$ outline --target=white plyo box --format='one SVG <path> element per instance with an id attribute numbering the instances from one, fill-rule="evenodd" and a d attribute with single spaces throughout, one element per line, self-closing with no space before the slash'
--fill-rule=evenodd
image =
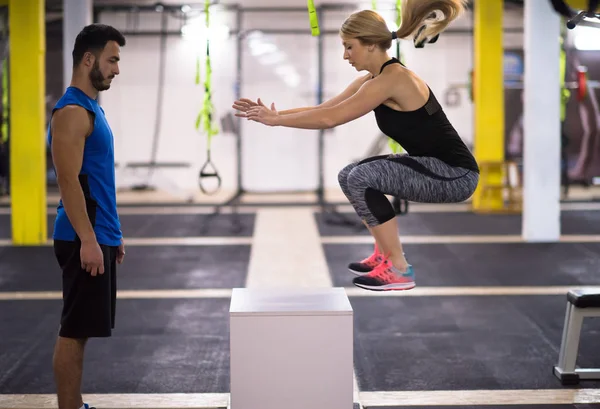
<path id="1" fill-rule="evenodd" d="M 232 292 L 230 308 L 230 409 L 353 409 L 353 309 L 343 288 L 297 288 L 293 289 L 271 288 L 267 289 L 235 288 Z"/>

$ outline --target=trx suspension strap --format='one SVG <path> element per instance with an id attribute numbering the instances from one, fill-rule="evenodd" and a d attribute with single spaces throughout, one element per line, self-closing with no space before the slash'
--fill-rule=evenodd
<path id="1" fill-rule="evenodd" d="M 313 0 L 307 0 L 307 1 L 311 31 L 312 36 L 318 36 L 320 35 L 320 31 L 317 12 Z"/>
<path id="2" fill-rule="evenodd" d="M 8 62 L 5 56 L 2 61 L 2 119 L 0 135 L 0 144 L 8 142 L 8 124 L 9 120 L 8 107 Z"/>
<path id="3" fill-rule="evenodd" d="M 216 168 L 211 160 L 211 147 L 212 137 L 218 134 L 218 130 L 213 121 L 214 107 L 212 103 L 212 71 L 210 55 L 210 15 L 209 11 L 210 5 L 210 0 L 205 0 L 206 37 L 206 71 L 204 83 L 204 95 L 203 106 L 196 119 L 196 129 L 199 130 L 201 126 L 207 137 L 207 159 L 200 171 L 199 176 L 199 186 L 202 192 L 206 194 L 212 194 L 220 190 L 222 180 Z M 209 192 L 204 188 L 203 181 L 206 178 L 217 178 L 217 186 L 213 191 Z M 200 85 L 200 63 L 199 58 L 197 60 L 196 85 Z"/>
<path id="4" fill-rule="evenodd" d="M 396 154 L 405 152 L 401 145 L 397 142 L 391 138 L 389 138 L 388 141 L 389 146 L 392 152 Z M 402 20 L 401 0 L 396 0 L 395 8 L 396 10 L 396 24 L 398 28 L 400 27 Z M 396 47 L 398 58 L 404 65 L 404 59 L 401 53 L 399 40 L 396 40 Z"/>
<path id="5" fill-rule="evenodd" d="M 9 132 L 9 82 L 8 67 L 9 69 L 8 60 L 8 40 L 7 31 L 5 27 L 2 34 L 2 40 L 6 42 L 4 48 L 2 55 L 1 69 L 2 71 L 2 115 L 0 133 L 0 144 L 4 144 L 8 142 Z"/>
<path id="6" fill-rule="evenodd" d="M 561 123 L 564 122 L 566 115 L 566 107 L 571 94 L 570 90 L 566 87 L 565 83 L 566 71 L 566 53 L 564 45 L 564 40 L 562 36 L 560 39 L 560 79 L 561 101 L 561 114 L 560 112 Z"/>

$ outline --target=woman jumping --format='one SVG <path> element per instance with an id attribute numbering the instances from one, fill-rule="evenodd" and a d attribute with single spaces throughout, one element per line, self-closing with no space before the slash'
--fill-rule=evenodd
<path id="1" fill-rule="evenodd" d="M 277 112 L 273 104 L 269 110 L 259 99 L 255 102 L 245 99 L 235 101 L 233 108 L 241 112 L 235 115 L 271 126 L 281 126 L 305 129 L 328 129 L 347 123 L 373 111 L 380 130 L 400 144 L 408 153 L 376 156 L 348 165 L 338 173 L 340 186 L 358 215 L 369 230 L 375 241 L 373 254 L 364 260 L 350 264 L 349 269 L 358 276 L 352 282 L 357 286 L 371 290 L 406 290 L 415 287 L 415 274 L 412 266 L 406 260 L 398 233 L 398 226 L 394 209 L 385 195 L 390 195 L 413 202 L 432 203 L 452 203 L 465 201 L 475 192 L 479 179 L 479 167 L 471 153 L 447 118 L 442 108 L 428 85 L 395 58 L 390 58 L 387 52 L 393 40 L 414 36 L 415 43 L 432 42 L 455 19 L 464 11 L 465 0 L 405 0 L 402 9 L 402 23 L 397 32 L 390 32 L 383 18 L 374 11 L 366 10 L 352 14 L 342 25 L 340 34 L 344 48 L 344 58 L 358 71 L 368 71 L 368 74 L 355 80 L 338 96 L 318 106 Z M 439 14 L 443 15 L 439 18 L 430 18 Z"/>

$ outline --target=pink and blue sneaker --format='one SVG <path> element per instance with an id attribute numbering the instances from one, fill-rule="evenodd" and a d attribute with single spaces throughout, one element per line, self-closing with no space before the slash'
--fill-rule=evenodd
<path id="1" fill-rule="evenodd" d="M 385 259 L 371 271 L 353 279 L 353 284 L 361 288 L 369 290 L 378 291 L 403 290 L 408 290 L 416 287 L 413 266 L 409 264 L 406 272 L 403 272 L 394 267 L 388 259 Z"/>
<path id="2" fill-rule="evenodd" d="M 383 256 L 379 252 L 376 245 L 374 251 L 368 258 L 366 258 L 358 262 L 349 263 L 348 268 L 352 273 L 356 275 L 361 276 L 370 272 L 376 267 L 383 261 Z"/>

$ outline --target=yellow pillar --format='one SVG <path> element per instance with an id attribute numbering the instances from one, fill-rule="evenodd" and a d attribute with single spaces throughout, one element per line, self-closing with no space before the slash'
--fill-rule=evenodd
<path id="1" fill-rule="evenodd" d="M 47 242 L 46 163 L 45 114 L 45 0 L 9 0 L 10 57 L 10 160 L 12 219 L 12 233 L 13 245 L 38 245 Z"/>
<path id="2" fill-rule="evenodd" d="M 576 11 L 578 11 L 587 10 L 589 6 L 590 2 L 590 0 L 568 0 L 564 2 Z M 598 12 L 600 12 L 600 4 L 596 10 Z"/>
<path id="3" fill-rule="evenodd" d="M 475 117 L 474 154 L 482 169 L 480 184 L 473 197 L 473 207 L 474 211 L 483 210 L 500 210 L 503 206 L 502 189 L 492 188 L 502 184 L 502 168 L 498 166 L 487 167 L 489 163 L 498 163 L 504 161 L 504 97 L 503 74 L 503 0 L 479 0 L 474 2 L 474 52 L 475 64 L 473 85 L 474 89 Z"/>

